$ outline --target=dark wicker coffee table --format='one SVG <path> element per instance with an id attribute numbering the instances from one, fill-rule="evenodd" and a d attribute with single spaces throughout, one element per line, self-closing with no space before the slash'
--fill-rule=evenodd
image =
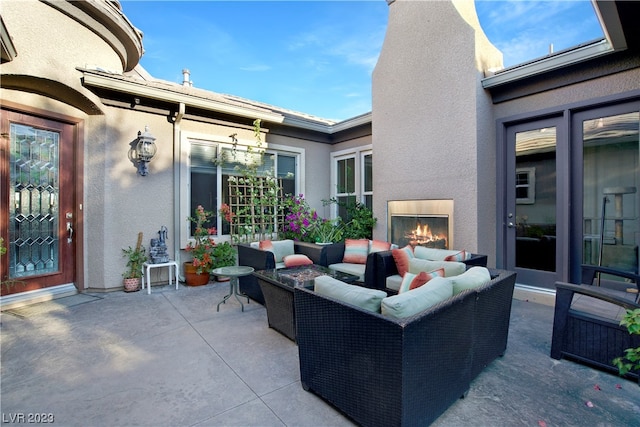
<path id="1" fill-rule="evenodd" d="M 266 270 L 254 272 L 262 291 L 265 301 L 269 327 L 273 328 L 294 341 L 296 337 L 295 318 L 295 313 L 293 300 L 294 296 L 294 287 L 299 286 L 313 288 L 315 276 L 327 275 L 347 283 L 354 283 L 359 276 L 337 272 L 328 268 L 314 264 L 300 267 Z"/>

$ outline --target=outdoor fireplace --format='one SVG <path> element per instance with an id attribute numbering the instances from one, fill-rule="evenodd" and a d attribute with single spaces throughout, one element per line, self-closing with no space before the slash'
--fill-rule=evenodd
<path id="1" fill-rule="evenodd" d="M 453 249 L 453 200 L 405 200 L 403 201 L 388 201 L 388 238 L 390 242 L 402 247 L 408 245 L 444 249 Z"/>

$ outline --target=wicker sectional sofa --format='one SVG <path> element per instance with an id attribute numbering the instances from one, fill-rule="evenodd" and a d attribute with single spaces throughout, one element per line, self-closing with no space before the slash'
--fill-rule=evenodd
<path id="1" fill-rule="evenodd" d="M 433 422 L 453 403 L 468 391 L 471 381 L 493 360 L 504 353 L 506 349 L 512 297 L 516 273 L 491 269 L 491 281 L 477 288 L 466 290 L 422 312 L 404 319 L 395 319 L 348 304 L 304 288 L 295 288 L 294 295 L 302 388 L 318 395 L 359 424 L 365 426 L 424 426 Z"/>
<path id="2" fill-rule="evenodd" d="M 345 243 L 343 242 L 321 245 L 313 243 L 294 241 L 294 253 L 305 255 L 312 260 L 314 264 L 330 268 L 340 272 L 361 276 L 366 287 L 372 287 L 375 282 L 374 252 L 368 255 L 365 264 L 348 264 L 342 262 L 345 250 Z M 238 247 L 238 264 L 252 267 L 257 271 L 278 268 L 284 268 L 284 263 L 276 261 L 273 252 L 261 250 L 255 245 L 240 243 Z M 251 275 L 238 278 L 240 290 L 254 300 L 264 305 L 264 297 L 255 276 Z"/>
<path id="3" fill-rule="evenodd" d="M 273 252 L 263 250 L 249 244 L 241 243 L 238 246 L 238 264 L 240 265 L 253 267 L 255 271 L 272 269 L 285 267 L 283 263 L 276 263 L 275 257 Z M 293 243 L 295 253 L 306 255 L 315 264 L 327 267 L 327 247 L 313 243 L 301 242 L 297 241 Z M 252 299 L 264 306 L 265 300 L 256 277 L 252 275 L 239 277 L 239 285 L 240 291 L 247 295 Z"/>

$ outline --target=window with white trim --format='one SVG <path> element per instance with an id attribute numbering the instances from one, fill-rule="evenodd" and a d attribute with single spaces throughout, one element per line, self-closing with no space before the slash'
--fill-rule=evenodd
<path id="1" fill-rule="evenodd" d="M 269 149 L 261 153 L 254 152 L 251 160 L 245 155 L 247 146 L 238 144 L 236 148 L 236 156 L 232 154 L 233 145 L 212 140 L 188 138 L 188 151 L 189 155 L 188 172 L 190 187 L 188 201 L 181 197 L 182 203 L 186 203 L 189 208 L 187 216 L 191 216 L 198 205 L 202 205 L 204 209 L 216 213 L 208 227 L 216 227 L 219 236 L 229 234 L 229 224 L 223 221 L 217 213 L 222 203 L 228 203 L 228 181 L 230 176 L 240 176 L 237 166 L 241 167 L 245 161 L 261 161 L 258 174 L 274 171 L 276 177 L 282 179 L 283 187 L 283 194 L 297 194 L 299 186 L 300 176 L 299 164 L 305 150 L 276 146 L 272 145 Z M 193 226 L 187 239 L 193 235 Z"/>
<path id="2" fill-rule="evenodd" d="M 332 196 L 336 198 L 340 204 L 351 204 L 358 202 L 365 204 L 369 208 L 373 208 L 373 184 L 372 180 L 373 176 L 372 149 L 368 148 L 332 153 L 332 165 L 333 173 L 332 186 L 333 192 Z M 346 209 L 344 206 L 338 206 L 336 211 L 332 212 L 332 216 L 339 216 L 348 221 Z"/>

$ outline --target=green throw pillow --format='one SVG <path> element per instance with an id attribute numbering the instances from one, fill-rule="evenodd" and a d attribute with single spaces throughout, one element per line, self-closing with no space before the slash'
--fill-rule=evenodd
<path id="1" fill-rule="evenodd" d="M 287 240 L 272 241 L 274 256 L 276 262 L 283 262 L 285 256 L 292 255 L 295 253 L 294 248 L 294 241 L 289 239 L 285 239 Z"/>
<path id="2" fill-rule="evenodd" d="M 466 265 L 462 262 L 442 261 L 436 261 L 414 258 L 409 261 L 409 266 L 408 273 L 418 274 L 423 271 L 428 272 L 441 268 L 444 268 L 445 272 L 445 277 L 455 276 L 464 273 L 466 269 Z"/>
<path id="3" fill-rule="evenodd" d="M 483 285 L 487 283 L 492 279 L 489 271 L 486 267 L 474 266 L 462 274 L 449 278 L 452 282 L 454 295 L 468 289 L 472 289 Z"/>
<path id="4" fill-rule="evenodd" d="M 380 290 L 365 288 L 355 285 L 350 285 L 326 275 L 315 278 L 315 285 L 314 289 L 316 293 L 354 305 L 368 311 L 380 313 L 380 309 L 381 301 L 387 296 L 386 292 Z"/>
<path id="5" fill-rule="evenodd" d="M 400 294 L 383 299 L 381 306 L 381 312 L 383 315 L 398 319 L 405 318 L 421 312 L 453 296 L 453 286 L 449 278 L 435 277 L 429 281 L 426 285 L 420 287 Z"/>

